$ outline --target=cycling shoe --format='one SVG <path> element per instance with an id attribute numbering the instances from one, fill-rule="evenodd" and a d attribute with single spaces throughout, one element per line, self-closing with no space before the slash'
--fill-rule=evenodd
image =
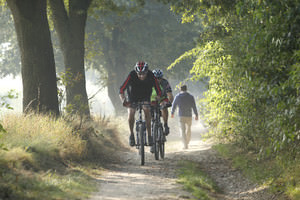
<path id="1" fill-rule="evenodd" d="M 150 148 L 150 152 L 153 153 L 154 153 L 154 147 L 152 145 Z"/>
<path id="2" fill-rule="evenodd" d="M 135 146 L 135 139 L 133 134 L 131 134 L 129 138 L 129 145 L 131 146 Z"/>
<path id="3" fill-rule="evenodd" d="M 165 131 L 164 130 L 166 137 L 169 133 L 169 128 L 166 124 L 164 127 Z"/>

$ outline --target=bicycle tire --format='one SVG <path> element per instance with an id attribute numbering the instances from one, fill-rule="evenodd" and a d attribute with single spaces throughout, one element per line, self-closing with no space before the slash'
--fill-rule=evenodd
<path id="1" fill-rule="evenodd" d="M 158 142 L 159 140 L 159 150 L 160 156 L 163 160 L 164 159 L 165 153 L 165 142 L 164 137 L 165 137 L 164 135 L 162 126 L 160 125 L 158 129 L 158 134 L 159 138 Z"/>
<path id="2" fill-rule="evenodd" d="M 157 123 L 154 124 L 153 137 L 153 146 L 155 158 L 157 160 L 159 160 L 159 141 L 158 132 L 158 128 Z"/>
<path id="3" fill-rule="evenodd" d="M 145 149 L 144 144 L 145 146 L 144 139 L 144 130 L 145 132 L 144 128 L 145 129 L 143 124 L 141 123 L 140 123 L 138 128 L 139 142 L 140 146 L 139 147 L 139 152 L 141 160 L 141 165 L 144 165 L 145 163 L 145 154 L 144 147 Z"/>

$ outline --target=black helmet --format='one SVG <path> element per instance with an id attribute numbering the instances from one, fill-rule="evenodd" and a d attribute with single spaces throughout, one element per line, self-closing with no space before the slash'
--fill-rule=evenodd
<path id="1" fill-rule="evenodd" d="M 135 66 L 135 70 L 137 73 L 142 72 L 147 72 L 148 70 L 148 64 L 146 62 L 142 61 L 138 62 L 137 62 Z"/>
<path id="2" fill-rule="evenodd" d="M 155 77 L 158 78 L 162 78 L 163 76 L 163 71 L 159 69 L 156 69 L 152 71 Z"/>

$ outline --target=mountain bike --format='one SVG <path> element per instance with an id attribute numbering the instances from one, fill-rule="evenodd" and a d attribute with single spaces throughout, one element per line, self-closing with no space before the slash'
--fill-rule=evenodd
<path id="1" fill-rule="evenodd" d="M 152 114 L 151 129 L 153 141 L 153 152 L 156 160 L 159 160 L 159 154 L 161 158 L 164 159 L 165 151 L 165 147 L 166 137 L 163 130 L 163 126 L 161 120 L 161 109 L 166 108 L 164 107 L 169 107 L 169 105 L 163 106 L 162 106 L 157 103 L 153 105 L 152 106 Z"/>
<path id="2" fill-rule="evenodd" d="M 139 151 L 139 154 L 141 158 L 141 165 L 144 165 L 145 161 L 145 146 L 147 146 L 146 133 L 146 123 L 144 119 L 143 121 L 142 109 L 143 111 L 143 106 L 145 105 L 149 106 L 151 104 L 142 102 L 136 102 L 138 103 L 133 103 L 133 104 L 136 108 L 138 111 L 138 118 L 136 121 L 136 147 Z"/>

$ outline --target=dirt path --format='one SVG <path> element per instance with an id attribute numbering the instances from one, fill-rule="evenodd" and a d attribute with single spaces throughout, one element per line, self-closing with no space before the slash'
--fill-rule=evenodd
<path id="1" fill-rule="evenodd" d="M 124 152 L 120 154 L 120 164 L 113 164 L 109 166 L 110 170 L 105 172 L 98 180 L 100 185 L 99 192 L 95 193 L 90 200 L 133 200 L 137 199 L 168 200 L 193 199 L 193 196 L 183 190 L 182 185 L 176 183 L 176 179 L 179 160 L 189 160 L 197 162 L 202 166 L 202 170 L 208 174 L 217 184 L 224 193 L 217 195 L 218 199 L 247 200 L 262 200 L 277 199 L 269 194 L 264 189 L 252 184 L 242 176 L 238 170 L 231 169 L 229 162 L 223 159 L 219 158 L 211 148 L 211 144 L 201 141 L 200 136 L 204 129 L 198 125 L 193 126 L 192 140 L 188 150 L 182 150 L 179 136 L 173 133 L 168 139 L 166 149 L 167 153 L 164 160 L 155 161 L 153 154 L 148 153 L 150 149 L 146 148 L 147 152 L 146 157 L 145 166 L 140 166 L 140 161 L 137 153 L 133 148 L 133 151 Z"/>

